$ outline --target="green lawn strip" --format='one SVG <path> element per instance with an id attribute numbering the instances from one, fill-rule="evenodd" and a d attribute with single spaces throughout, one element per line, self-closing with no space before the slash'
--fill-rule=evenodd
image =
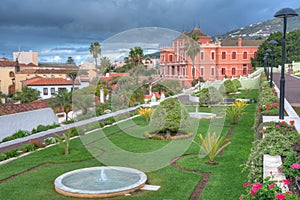
<path id="1" fill-rule="evenodd" d="M 208 161 L 207 157 L 199 159 L 199 156 L 186 157 L 179 160 L 177 162 L 178 165 L 187 169 L 188 169 L 206 172 L 210 172 L 211 176 L 207 185 L 199 199 L 236 199 L 244 192 L 242 184 L 247 181 L 247 173 L 241 173 L 242 169 L 241 165 L 244 164 L 248 157 L 252 145 L 253 137 L 253 131 L 251 128 L 253 124 L 254 116 L 255 105 L 253 104 L 246 107 L 246 112 L 239 123 L 234 126 L 234 130 L 230 140 L 231 144 L 225 149 L 222 156 L 217 156 L 215 161 L 220 164 L 216 166 L 209 166 L 204 163 Z"/>
<path id="2" fill-rule="evenodd" d="M 259 90 L 243 90 L 239 91 L 241 93 L 239 94 L 232 94 L 228 95 L 228 98 L 236 98 L 251 99 L 255 99 L 253 100 L 257 101 L 257 98 L 259 94 Z"/>

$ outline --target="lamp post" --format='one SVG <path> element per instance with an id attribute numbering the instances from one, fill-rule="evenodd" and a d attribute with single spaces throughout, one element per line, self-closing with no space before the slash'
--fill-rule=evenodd
<path id="1" fill-rule="evenodd" d="M 293 9 L 289 8 L 283 8 L 275 13 L 274 17 L 279 18 L 283 18 L 284 20 L 283 30 L 282 45 L 282 55 L 281 68 L 280 87 L 280 102 L 279 119 L 284 119 L 284 103 L 285 87 L 284 68 L 285 64 L 286 38 L 286 37 L 287 17 L 294 17 L 299 15 Z"/>
<path id="2" fill-rule="evenodd" d="M 267 43 L 271 45 L 271 47 L 272 51 L 271 49 L 272 54 L 271 56 L 272 58 L 271 71 L 270 80 L 270 86 L 272 89 L 273 83 L 273 67 L 275 67 L 275 62 L 274 47 L 276 45 L 278 45 L 278 43 L 276 40 L 272 40 Z"/>
<path id="3" fill-rule="evenodd" d="M 270 87 L 272 87 L 273 76 L 272 78 L 273 74 L 272 65 L 271 67 L 270 62 L 267 62 L 268 72 L 268 74 L 270 78 L 269 77 L 270 83 Z M 267 49 L 266 51 L 269 55 L 268 59 L 269 58 L 273 57 L 272 56 L 272 50 L 271 49 Z M 271 68 L 269 71 L 269 66 Z"/>
<path id="4" fill-rule="evenodd" d="M 268 74 L 269 76 L 268 67 L 268 60 L 269 54 L 267 53 L 266 52 L 263 59 L 264 61 L 264 65 L 265 73 L 268 81 Z"/>

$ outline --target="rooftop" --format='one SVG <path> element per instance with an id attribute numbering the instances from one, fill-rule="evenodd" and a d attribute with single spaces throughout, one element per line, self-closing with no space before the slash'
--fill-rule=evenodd
<path id="1" fill-rule="evenodd" d="M 72 80 L 69 80 L 61 78 L 50 78 L 34 77 L 35 78 L 28 79 L 24 81 L 22 81 L 23 85 L 31 86 L 35 86 L 52 85 L 72 85 Z M 76 81 L 75 80 L 75 85 L 79 85 L 80 83 Z"/>

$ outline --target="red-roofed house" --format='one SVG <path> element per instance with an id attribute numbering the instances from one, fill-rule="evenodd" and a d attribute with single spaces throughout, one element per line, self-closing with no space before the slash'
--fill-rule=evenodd
<path id="1" fill-rule="evenodd" d="M 37 89 L 40 93 L 41 98 L 44 99 L 51 98 L 54 94 L 60 90 L 64 90 L 71 91 L 72 89 L 72 80 L 69 80 L 61 78 L 49 78 L 35 77 L 24 81 L 22 81 L 22 85 L 27 86 L 31 88 Z M 79 88 L 80 84 L 77 80 L 75 83 L 75 89 Z"/>

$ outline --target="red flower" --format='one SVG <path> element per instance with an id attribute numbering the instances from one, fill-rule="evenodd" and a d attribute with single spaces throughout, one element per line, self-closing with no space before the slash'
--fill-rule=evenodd
<path id="1" fill-rule="evenodd" d="M 290 181 L 285 179 L 284 181 L 283 179 L 283 183 L 286 185 L 289 185 L 290 183 Z"/>
<path id="2" fill-rule="evenodd" d="M 279 122 L 283 125 L 285 125 L 287 123 L 284 121 Z"/>
<path id="3" fill-rule="evenodd" d="M 277 194 L 275 197 L 275 199 L 285 200 L 286 198 L 284 194 L 280 193 L 281 194 Z"/>
<path id="4" fill-rule="evenodd" d="M 293 127 L 294 123 L 294 120 L 290 120 L 289 122 L 291 126 L 292 125 Z"/>
<path id="5" fill-rule="evenodd" d="M 247 182 L 243 184 L 243 187 L 249 187 L 250 185 L 251 184 Z"/>
<path id="6" fill-rule="evenodd" d="M 269 189 L 273 189 L 275 187 L 274 183 L 268 186 Z"/>

